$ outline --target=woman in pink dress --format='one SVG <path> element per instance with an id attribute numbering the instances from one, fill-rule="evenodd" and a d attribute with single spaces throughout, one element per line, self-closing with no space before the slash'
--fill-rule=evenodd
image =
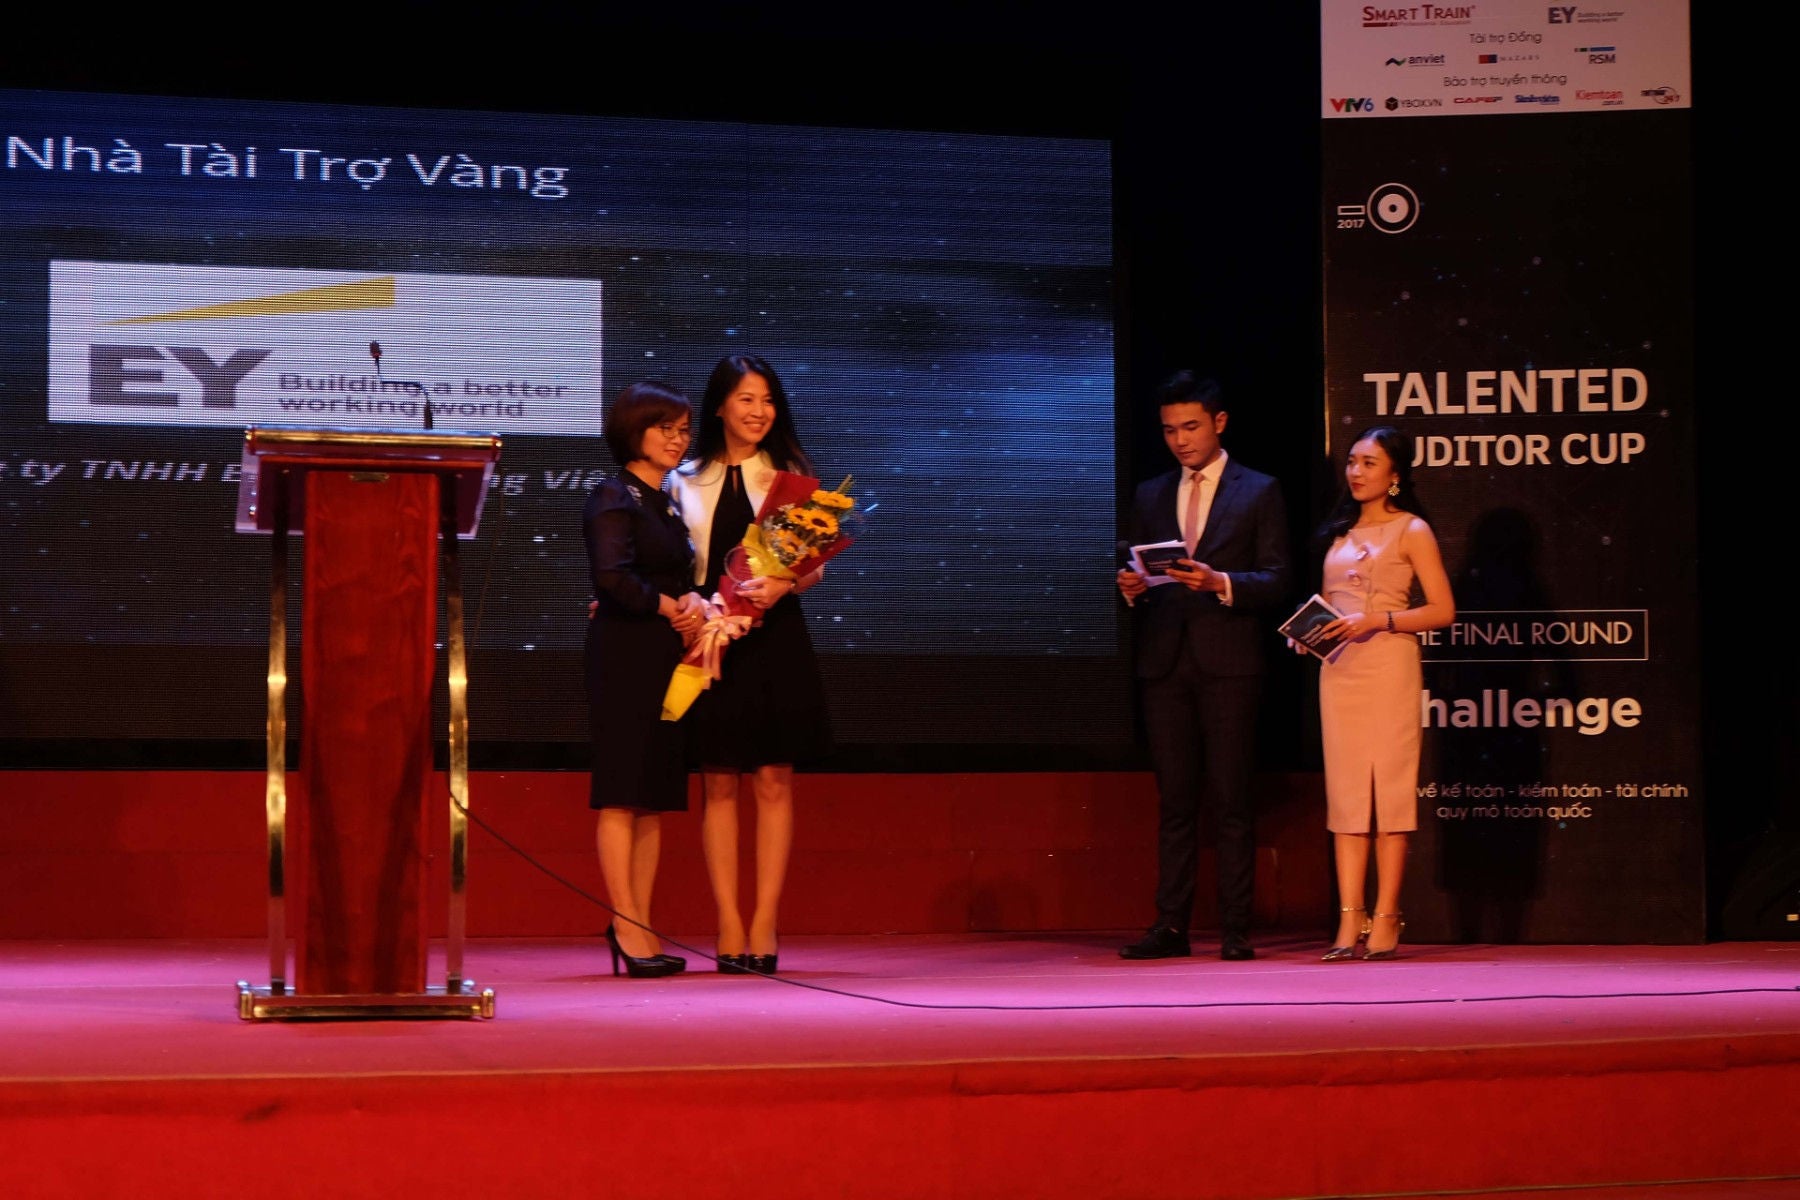
<path id="1" fill-rule="evenodd" d="M 1329 829 L 1333 836 L 1340 909 L 1339 929 L 1323 961 L 1395 958 L 1403 924 L 1400 896 L 1409 833 L 1416 829 L 1422 680 L 1418 633 L 1447 626 L 1456 615 L 1452 591 L 1435 536 L 1412 489 L 1412 440 L 1397 428 L 1382 426 L 1366 430 L 1354 441 L 1345 465 L 1346 491 L 1320 531 L 1329 544 L 1324 560 L 1321 594 L 1343 616 L 1324 627 L 1322 635 L 1346 640 L 1320 667 L 1320 704 Z M 1370 858 L 1376 864 L 1377 894 L 1372 912 L 1365 902 Z"/>

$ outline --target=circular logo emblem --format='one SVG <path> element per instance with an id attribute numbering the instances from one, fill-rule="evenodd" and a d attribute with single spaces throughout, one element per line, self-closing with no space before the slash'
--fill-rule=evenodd
<path id="1" fill-rule="evenodd" d="M 1403 232 L 1415 223 L 1420 209 L 1419 199 L 1412 189 L 1403 184 L 1390 182 L 1380 186 L 1371 193 L 1367 205 L 1370 222 L 1379 231 L 1390 234 Z"/>

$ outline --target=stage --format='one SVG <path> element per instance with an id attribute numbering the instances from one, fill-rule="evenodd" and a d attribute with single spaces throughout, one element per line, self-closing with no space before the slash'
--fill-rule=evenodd
<path id="1" fill-rule="evenodd" d="M 598 938 L 476 939 L 467 946 L 467 974 L 497 994 L 495 1019 L 246 1023 L 238 1017 L 236 982 L 268 983 L 263 940 L 0 942 L 0 1181 L 8 1195 L 387 1196 L 443 1188 L 478 1196 L 697 1195 L 908 1197 L 1311 1197 L 1572 1188 L 1583 1196 L 1774 1197 L 1800 1193 L 1800 942 L 1676 946 L 1408 946 L 1398 962 L 1322 964 L 1316 939 L 1265 938 L 1255 963 L 1222 963 L 1203 938 L 1190 959 L 1131 964 L 1116 957 L 1120 933 L 790 937 L 776 981 L 696 971 L 663 981 L 613 978 Z"/>

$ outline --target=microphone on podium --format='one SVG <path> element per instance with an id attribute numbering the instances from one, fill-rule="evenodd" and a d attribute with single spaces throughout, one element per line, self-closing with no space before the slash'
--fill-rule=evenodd
<path id="1" fill-rule="evenodd" d="M 415 390 L 420 398 L 422 417 L 422 428 L 428 431 L 433 429 L 433 417 L 428 393 L 423 384 L 413 381 L 395 381 Z M 384 390 L 384 381 L 381 369 L 382 348 L 379 342 L 372 340 L 369 344 L 369 352 L 373 360 L 379 388 Z"/>

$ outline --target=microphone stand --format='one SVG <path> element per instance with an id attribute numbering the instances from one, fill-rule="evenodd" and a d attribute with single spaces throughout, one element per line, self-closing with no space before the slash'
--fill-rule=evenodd
<path id="1" fill-rule="evenodd" d="M 397 380 L 397 384 L 411 389 L 419 396 L 422 414 L 422 428 L 427 431 L 433 430 L 434 426 L 433 416 L 429 399 L 429 393 L 423 384 L 417 381 Z M 385 381 L 382 376 L 381 365 L 382 352 L 379 342 L 371 341 L 369 351 L 374 362 L 379 390 L 385 391 Z"/>

